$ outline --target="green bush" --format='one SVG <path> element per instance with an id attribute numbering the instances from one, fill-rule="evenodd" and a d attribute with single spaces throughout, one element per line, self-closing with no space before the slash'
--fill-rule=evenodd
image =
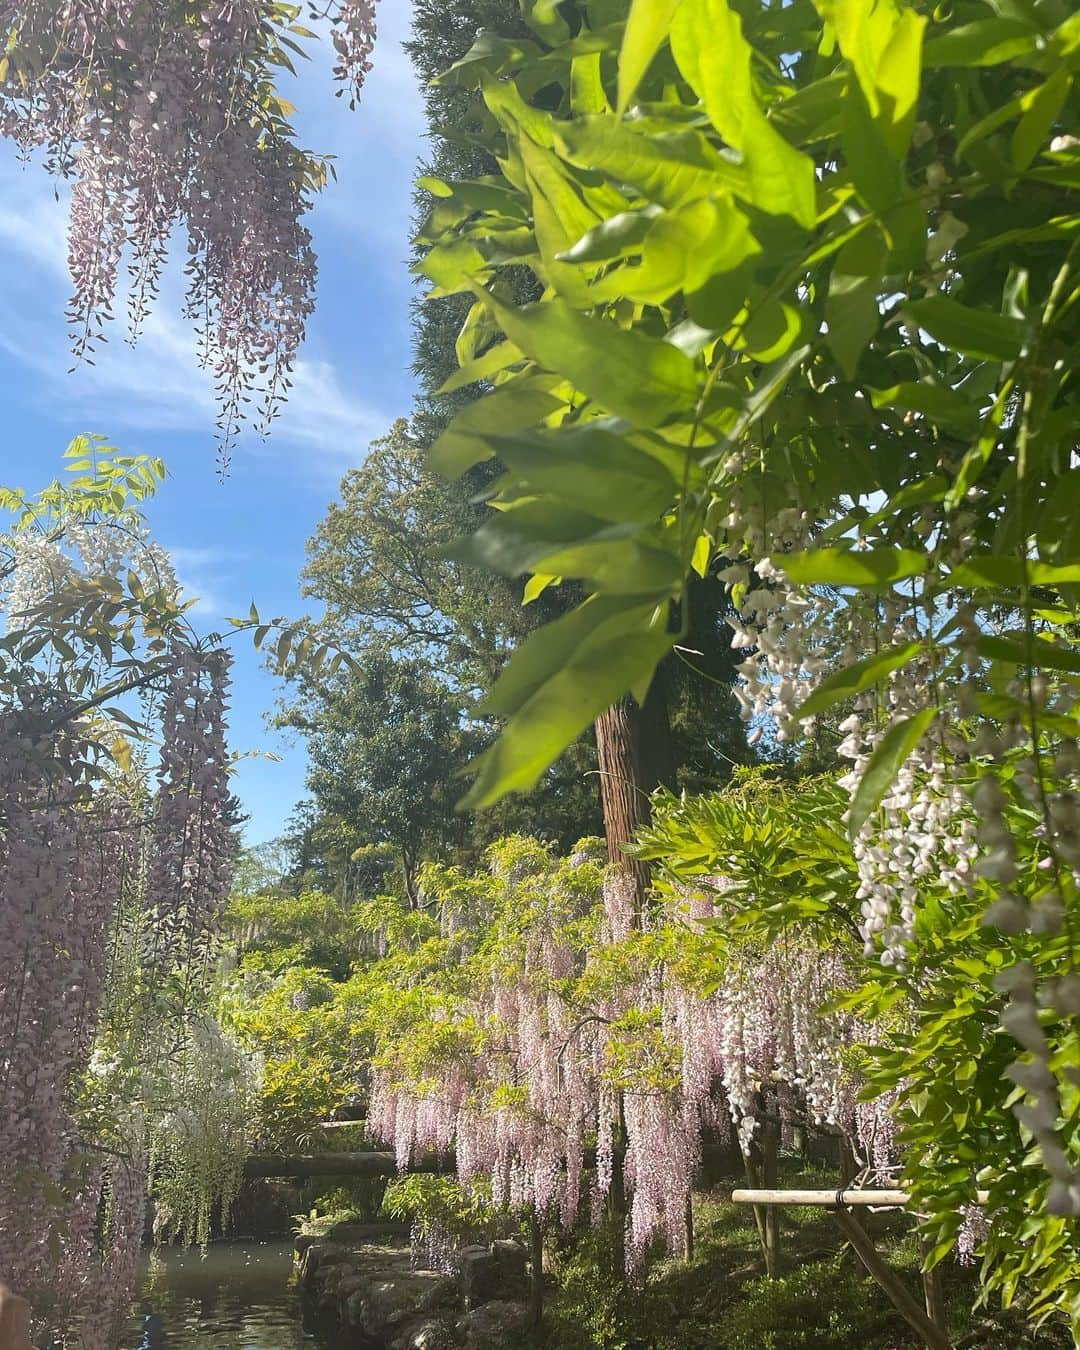
<path id="1" fill-rule="evenodd" d="M 792 1350 L 796 1347 L 810 1347 L 814 1350 L 840 1350 L 883 1343 L 879 1338 L 888 1334 L 890 1344 L 895 1344 L 896 1319 L 885 1304 L 883 1296 L 866 1280 L 832 1260 L 803 1265 L 788 1275 L 775 1279 L 758 1279 L 745 1283 L 718 1331 L 717 1345 L 729 1350 Z"/>

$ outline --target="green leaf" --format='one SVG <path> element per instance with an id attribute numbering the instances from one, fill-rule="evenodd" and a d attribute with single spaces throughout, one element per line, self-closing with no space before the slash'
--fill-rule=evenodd
<path id="1" fill-rule="evenodd" d="M 712 123 L 728 143 L 743 154 L 749 169 L 750 198 L 757 207 L 772 214 L 790 215 L 806 229 L 814 228 L 817 218 L 814 160 L 788 143 L 768 121 L 758 103 L 751 70 L 753 50 L 743 34 L 741 17 L 723 0 L 682 0 L 671 27 L 671 49 L 681 72 L 702 99 Z"/>
<path id="2" fill-rule="evenodd" d="M 825 548 L 796 553 L 777 555 L 773 560 L 794 583 L 803 585 L 820 584 L 861 587 L 883 585 L 925 574 L 930 566 L 924 554 L 912 550 L 882 548 L 863 550 Z"/>
<path id="3" fill-rule="evenodd" d="M 790 350 L 803 333 L 803 318 L 799 309 L 773 298 L 750 303 L 748 318 L 732 345 L 738 350 L 745 350 L 757 360 L 771 362 L 781 357 Z"/>
<path id="4" fill-rule="evenodd" d="M 1018 665 L 1030 665 L 1042 669 L 1052 669 L 1080 673 L 1080 651 L 1074 648 L 1065 648 L 1036 637 L 1031 642 L 1030 655 L 1025 633 L 1021 632 L 982 636 L 976 644 L 979 654 L 989 659 L 1003 661 Z"/>
<path id="5" fill-rule="evenodd" d="M 610 105 L 604 88 L 603 75 L 602 52 L 575 55 L 571 61 L 571 110 L 576 115 L 600 114 L 610 111 Z"/>
<path id="6" fill-rule="evenodd" d="M 620 115 L 625 112 L 656 54 L 668 35 L 673 17 L 681 0 L 632 0 L 618 60 L 618 95 L 617 110 Z"/>
<path id="7" fill-rule="evenodd" d="M 1067 69 L 1059 68 L 1028 97 L 1023 114 L 1014 131 L 1011 144 L 1011 159 L 1014 169 L 1025 170 L 1039 151 L 1046 147 L 1050 134 L 1072 86 L 1072 75 Z"/>
<path id="8" fill-rule="evenodd" d="M 871 402 L 876 409 L 891 408 L 922 413 L 935 422 L 956 427 L 970 434 L 977 430 L 980 420 L 978 410 L 957 391 L 947 387 L 923 382 L 906 382 L 887 389 L 871 391 Z"/>
<path id="9" fill-rule="evenodd" d="M 426 252 L 414 270 L 432 281 L 434 285 L 427 295 L 429 299 L 439 298 L 469 289 L 470 278 L 487 267 L 486 259 L 474 245 L 464 240 L 454 240 L 449 243 L 435 246 Z"/>
<path id="10" fill-rule="evenodd" d="M 955 66 L 991 66 L 1004 63 L 1036 51 L 1039 45 L 1038 34 L 1023 22 L 1006 18 L 994 17 L 975 21 L 961 25 L 927 41 L 923 53 L 923 63 L 926 68 L 935 68 Z"/>
<path id="11" fill-rule="evenodd" d="M 1029 727 L 1033 716 L 1030 704 L 1025 700 L 1002 694 L 978 694 L 978 710 L 982 716 L 1005 722 L 1014 721 Z M 1073 739 L 1080 737 L 1080 720 L 1042 708 L 1037 711 L 1035 719 L 1036 725 L 1044 732 L 1051 732 Z"/>
<path id="12" fill-rule="evenodd" d="M 479 775 L 462 805 L 474 810 L 490 804 L 508 792 L 531 790 L 548 766 L 608 707 L 632 687 L 646 687 L 659 661 L 673 647 L 674 635 L 667 632 L 664 605 L 627 603 L 602 609 L 602 601 L 589 601 L 567 618 L 576 620 L 557 636 L 552 632 L 566 619 L 538 630 L 517 652 L 482 711 L 491 712 L 507 705 L 496 697 L 505 679 L 511 676 L 519 694 L 527 690 L 527 697 L 515 699 L 515 712 L 496 744 L 474 763 Z"/>
<path id="13" fill-rule="evenodd" d="M 595 301 L 618 300 L 624 296 L 644 303 L 661 304 L 678 291 L 695 292 L 716 276 L 726 276 L 763 251 L 752 233 L 746 216 L 727 194 L 697 200 L 678 209 L 662 213 L 654 220 L 643 243 L 641 264 L 636 267 L 615 269 L 590 289 Z"/>
<path id="14" fill-rule="evenodd" d="M 437 393 L 444 394 L 452 392 L 476 382 L 488 380 L 493 376 L 521 359 L 522 354 L 512 343 L 504 341 L 491 346 L 481 355 L 466 362 L 438 388 Z"/>
<path id="15" fill-rule="evenodd" d="M 863 0 L 815 0 L 816 8 L 834 27 L 844 56 L 852 68 L 869 112 L 881 131 L 890 152 L 897 157 L 906 151 L 920 86 L 922 39 L 927 19 L 893 0 L 881 0 L 869 5 Z"/>
<path id="16" fill-rule="evenodd" d="M 536 58 L 540 49 L 530 40 L 512 41 L 486 29 L 480 29 L 472 46 L 467 53 L 436 78 L 432 83 L 438 86 L 457 86 L 474 89 L 486 74 L 498 74 Z"/>
<path id="17" fill-rule="evenodd" d="M 520 428 L 534 426 L 562 406 L 562 401 L 536 382 L 519 378 L 470 403 L 455 416 L 447 428 L 434 443 L 429 453 L 429 463 L 435 471 L 449 478 L 456 478 L 472 465 L 489 458 L 493 452 L 483 436 L 497 430 L 507 432 Z"/>
<path id="18" fill-rule="evenodd" d="M 1020 320 L 988 310 L 970 308 L 943 295 L 905 303 L 905 315 L 944 346 L 973 357 L 995 361 L 1013 361 L 1019 356 L 1024 338 L 1024 324 Z"/>
<path id="19" fill-rule="evenodd" d="M 709 533 L 700 533 L 696 539 L 691 558 L 691 567 L 698 576 L 704 579 L 707 574 L 709 565 L 711 561 L 713 548 L 713 541 Z"/>
<path id="20" fill-rule="evenodd" d="M 557 135 L 570 162 L 586 170 L 601 173 L 617 184 L 629 184 L 650 201 L 671 208 L 703 196 L 730 191 L 744 197 L 748 195 L 748 179 L 745 169 L 720 156 L 705 137 L 696 129 L 682 129 L 654 136 L 620 122 L 613 116 L 576 119 L 557 126 Z"/>
<path id="21" fill-rule="evenodd" d="M 927 648 L 925 642 L 913 642 L 897 647 L 889 648 L 856 662 L 826 678 L 810 696 L 798 708 L 796 715 L 800 719 L 816 715 L 838 702 L 851 697 L 879 683 L 889 674 L 907 664 Z"/>
<path id="22" fill-rule="evenodd" d="M 596 589 L 618 593 L 671 592 L 682 577 L 681 560 L 672 552 L 661 546 L 656 531 L 648 533 L 632 522 L 612 523 L 567 505 L 564 501 L 528 497 L 506 509 L 494 512 L 471 536 L 456 542 L 445 550 L 446 555 L 464 563 L 486 567 L 510 577 L 536 571 L 581 579 Z"/>
<path id="23" fill-rule="evenodd" d="M 625 330 L 608 321 L 583 315 L 558 298 L 515 308 L 476 288 L 476 293 L 484 298 L 505 333 L 525 354 L 546 369 L 561 374 L 590 399 L 617 415 L 641 427 L 654 427 L 693 404 L 697 396 L 697 375 L 693 363 L 676 347 L 635 330 Z"/>
<path id="24" fill-rule="evenodd" d="M 877 228 L 868 228 L 855 235 L 839 250 L 830 277 L 825 316 L 828 327 L 828 344 L 847 378 L 853 379 L 858 362 L 864 349 L 877 332 L 880 322 L 878 298 L 888 251 L 885 241 Z"/>
<path id="25" fill-rule="evenodd" d="M 527 605 L 533 602 L 547 589 L 551 586 L 560 584 L 562 579 L 554 575 L 538 573 L 529 578 L 523 590 L 522 605 Z"/>
<path id="26" fill-rule="evenodd" d="M 545 681 L 570 659 L 571 655 L 594 631 L 598 631 L 615 616 L 624 616 L 635 607 L 635 602 L 627 597 L 593 596 L 570 612 L 534 631 L 518 646 L 492 688 L 476 708 L 477 715 L 507 717 L 517 712 Z M 636 603 L 645 605 L 642 599 Z"/>
<path id="27" fill-rule="evenodd" d="M 866 821 L 877 807 L 895 780 L 900 769 L 921 741 L 937 715 L 936 708 L 927 708 L 912 717 L 894 724 L 885 734 L 870 758 L 853 798 L 849 814 L 848 827 L 849 837 L 855 838 Z"/>
<path id="28" fill-rule="evenodd" d="M 576 185 L 568 177 L 563 163 L 553 151 L 537 145 L 527 136 L 520 136 L 517 143 L 532 208 L 534 234 L 544 265 L 544 279 L 576 305 L 589 306 L 590 300 L 584 276 L 577 266 L 559 261 L 564 252 L 599 223 L 598 214 L 585 204 Z"/>
<path id="29" fill-rule="evenodd" d="M 553 433 L 527 433 L 514 436 L 492 436 L 489 442 L 494 453 L 507 468 L 517 494 L 549 494 L 604 520 L 648 523 L 656 520 L 675 500 L 680 486 L 662 462 L 632 445 L 625 437 L 592 422 L 560 429 Z"/>
<path id="30" fill-rule="evenodd" d="M 560 12 L 561 0 L 519 0 L 521 13 L 526 23 L 548 43 L 555 46 L 567 40 L 570 34 L 569 27 Z"/>
<path id="31" fill-rule="evenodd" d="M 643 241 L 660 210 L 656 205 L 639 209 L 616 213 L 591 229 L 571 247 L 558 256 L 568 262 L 581 263 L 615 259 L 636 251 Z"/>
<path id="32" fill-rule="evenodd" d="M 986 555 L 969 560 L 954 567 L 944 582 L 945 587 L 992 588 L 1004 587 L 1019 588 L 1025 585 L 1056 586 L 1080 581 L 1080 564 L 1053 565 L 1032 560 L 1025 563 L 1018 557 Z"/>

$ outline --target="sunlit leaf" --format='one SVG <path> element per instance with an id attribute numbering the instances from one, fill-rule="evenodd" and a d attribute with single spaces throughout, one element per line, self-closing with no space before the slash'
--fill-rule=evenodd
<path id="1" fill-rule="evenodd" d="M 853 798 L 849 813 L 848 826 L 849 835 L 854 838 L 882 800 L 896 779 L 900 769 L 916 748 L 937 716 L 936 708 L 926 708 L 915 715 L 896 723 L 887 731 L 874 751 L 863 773 Z"/>

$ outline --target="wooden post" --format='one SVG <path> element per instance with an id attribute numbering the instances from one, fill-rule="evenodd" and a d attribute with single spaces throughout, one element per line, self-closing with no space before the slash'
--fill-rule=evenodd
<path id="1" fill-rule="evenodd" d="M 869 1236 L 856 1219 L 844 1209 L 833 1210 L 833 1216 L 850 1245 L 871 1275 L 889 1298 L 900 1314 L 930 1350 L 951 1350 L 949 1341 L 944 1331 L 933 1323 L 896 1273 L 882 1260 Z"/>
<path id="2" fill-rule="evenodd" d="M 530 1212 L 529 1224 L 530 1268 L 530 1296 L 529 1303 L 531 1327 L 539 1327 L 543 1317 L 544 1288 L 543 1253 L 543 1233 L 538 1214 L 534 1207 Z"/>
<path id="3" fill-rule="evenodd" d="M 32 1350 L 30 1335 L 30 1305 L 25 1299 L 13 1293 L 4 1285 L 0 1283 L 0 1350 Z"/>
<path id="4" fill-rule="evenodd" d="M 752 1153 L 753 1145 L 744 1150 L 740 1139 L 739 1146 L 750 1189 L 733 1191 L 732 1203 L 742 1203 L 745 1197 L 752 1204 L 754 1217 L 763 1254 L 766 1249 L 765 1227 L 764 1218 L 766 1209 L 756 1201 L 758 1196 L 775 1194 L 761 1189 L 760 1180 Z"/>
<path id="5" fill-rule="evenodd" d="M 946 1325 L 946 1318 L 940 1264 L 931 1270 L 923 1270 L 922 1279 L 926 1312 L 931 1322 L 944 1332 Z M 929 1245 L 924 1241 L 920 1244 L 924 1261 L 928 1255 Z"/>
<path id="6" fill-rule="evenodd" d="M 693 1262 L 695 1251 L 694 1216 L 692 1190 L 687 1195 L 685 1210 L 684 1255 L 684 1260 L 688 1263 Z"/>
<path id="7" fill-rule="evenodd" d="M 767 1104 L 763 1103 L 766 1107 L 762 1127 L 762 1163 L 763 1183 L 766 1188 L 775 1188 L 778 1181 L 778 1161 L 779 1127 L 775 1114 L 768 1111 Z M 769 1278 L 776 1278 L 779 1273 L 781 1255 L 780 1248 L 780 1208 L 775 1206 L 766 1207 L 764 1218 L 764 1228 L 766 1273 Z"/>

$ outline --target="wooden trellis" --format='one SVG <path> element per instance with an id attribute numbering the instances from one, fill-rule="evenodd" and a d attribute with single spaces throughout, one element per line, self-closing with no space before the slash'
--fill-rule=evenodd
<path id="1" fill-rule="evenodd" d="M 925 1307 L 921 1307 L 897 1273 L 881 1257 L 866 1230 L 852 1212 L 859 1208 L 887 1209 L 908 1207 L 910 1195 L 903 1190 L 871 1189 L 855 1186 L 830 1190 L 736 1189 L 731 1194 L 732 1203 L 768 1207 L 791 1205 L 821 1207 L 827 1209 L 857 1256 L 905 1320 L 931 1350 L 951 1350 L 946 1330 L 940 1276 L 938 1270 L 924 1271 L 922 1277 Z M 985 1192 L 978 1192 L 978 1201 L 983 1204 L 987 1197 Z"/>

